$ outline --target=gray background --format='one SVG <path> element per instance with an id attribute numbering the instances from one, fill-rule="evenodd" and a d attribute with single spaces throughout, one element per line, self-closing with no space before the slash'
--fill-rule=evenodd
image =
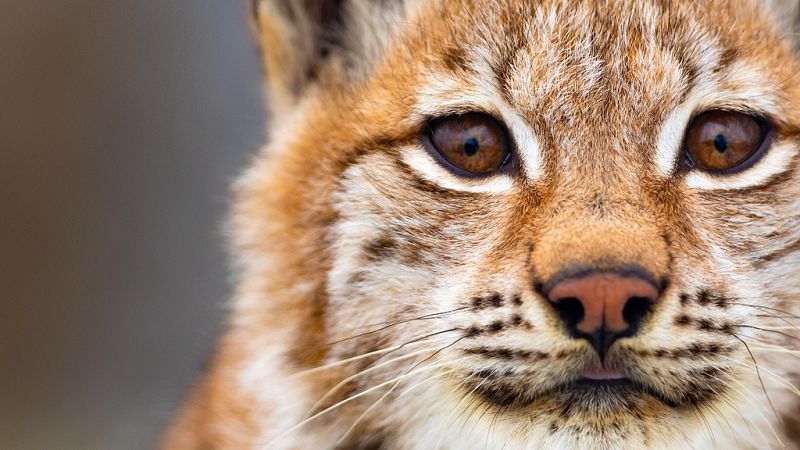
<path id="1" fill-rule="evenodd" d="M 264 117 L 257 50 L 248 27 L 244 0 L 84 0 L 60 1 L 0 0 L 0 307 L 0 449 L 150 449 L 191 382 L 206 361 L 221 326 L 229 285 L 221 228 L 227 206 L 228 185 L 263 141 Z"/>

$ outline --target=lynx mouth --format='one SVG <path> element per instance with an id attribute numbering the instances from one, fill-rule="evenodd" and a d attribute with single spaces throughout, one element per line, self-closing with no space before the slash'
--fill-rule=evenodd
<path id="1" fill-rule="evenodd" d="M 562 384 L 538 393 L 521 383 L 517 383 L 513 380 L 506 380 L 498 379 L 491 383 L 485 383 L 476 387 L 475 392 L 485 401 L 493 405 L 504 409 L 529 407 L 537 403 L 547 401 L 569 406 L 573 408 L 586 410 L 600 408 L 607 410 L 622 410 L 628 407 L 633 400 L 647 400 L 656 401 L 671 408 L 678 408 L 679 404 L 644 384 L 625 377 L 611 377 L 602 379 L 584 377 Z"/>

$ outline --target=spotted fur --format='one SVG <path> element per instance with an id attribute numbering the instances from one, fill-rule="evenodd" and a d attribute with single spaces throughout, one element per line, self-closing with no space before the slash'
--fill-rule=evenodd
<path id="1" fill-rule="evenodd" d="M 254 0 L 255 27 L 262 44 L 272 109 L 271 140 L 237 184 L 230 229 L 239 276 L 228 328 L 213 363 L 166 439 L 164 448 L 308 449 L 313 448 L 459 449 L 798 448 L 797 429 L 800 323 L 800 72 L 794 38 L 798 2 L 783 0 L 487 0 L 477 1 L 435 0 Z M 605 357 L 633 382 L 605 397 L 580 384 L 580 374 L 599 363 L 587 341 L 570 337 L 541 292 L 568 270 L 635 266 L 655 275 L 663 291 L 636 335 L 618 340 Z M 507 125 L 517 155 L 514 172 L 469 180 L 448 172 L 421 147 L 419 136 L 428 119 L 471 110 L 490 114 Z M 746 171 L 723 176 L 698 171 L 681 156 L 684 130 L 694 114 L 713 108 L 750 112 L 770 119 L 776 136 L 767 154 Z"/>

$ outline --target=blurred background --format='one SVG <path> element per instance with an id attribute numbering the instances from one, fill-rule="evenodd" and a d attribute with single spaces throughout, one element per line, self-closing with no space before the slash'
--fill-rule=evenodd
<path id="1" fill-rule="evenodd" d="M 222 325 L 226 299 L 231 291 L 221 230 L 227 206 L 228 186 L 265 139 L 258 53 L 249 30 L 244 0 L 87 0 L 53 1 L 0 0 L 0 323 L 0 449 L 151 449 L 190 385 L 207 360 Z"/>

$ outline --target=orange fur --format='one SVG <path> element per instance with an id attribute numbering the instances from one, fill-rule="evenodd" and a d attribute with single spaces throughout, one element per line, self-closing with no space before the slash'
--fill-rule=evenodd
<path id="1" fill-rule="evenodd" d="M 227 334 L 211 367 L 163 444 L 165 448 L 469 448 L 707 448 L 761 448 L 797 445 L 776 417 L 797 411 L 790 384 L 798 377 L 794 328 L 800 297 L 800 177 L 797 173 L 800 117 L 800 68 L 790 36 L 796 4 L 753 0 L 665 1 L 649 0 L 437 1 L 309 1 L 265 0 L 258 3 L 258 23 L 274 112 L 271 141 L 237 185 L 231 229 L 240 276 Z M 665 282 L 666 289 L 641 332 L 614 345 L 609 360 L 658 394 L 631 396 L 625 404 L 603 403 L 592 409 L 567 405 L 569 397 L 548 391 L 598 361 L 584 340 L 569 338 L 535 286 L 574 266 L 601 268 L 639 265 Z M 428 118 L 476 110 L 505 119 L 516 138 L 520 172 L 500 180 L 464 180 L 443 173 L 417 140 Z M 739 175 L 709 176 L 679 164 L 680 136 L 692 114 L 715 108 L 755 112 L 770 118 L 776 137 L 768 157 Z M 475 381 L 487 372 L 502 373 L 497 389 L 532 401 L 503 408 L 478 394 L 495 381 Z M 297 373 L 405 343 L 405 347 L 306 374 Z M 305 418 L 358 394 L 355 398 L 295 429 Z"/>

